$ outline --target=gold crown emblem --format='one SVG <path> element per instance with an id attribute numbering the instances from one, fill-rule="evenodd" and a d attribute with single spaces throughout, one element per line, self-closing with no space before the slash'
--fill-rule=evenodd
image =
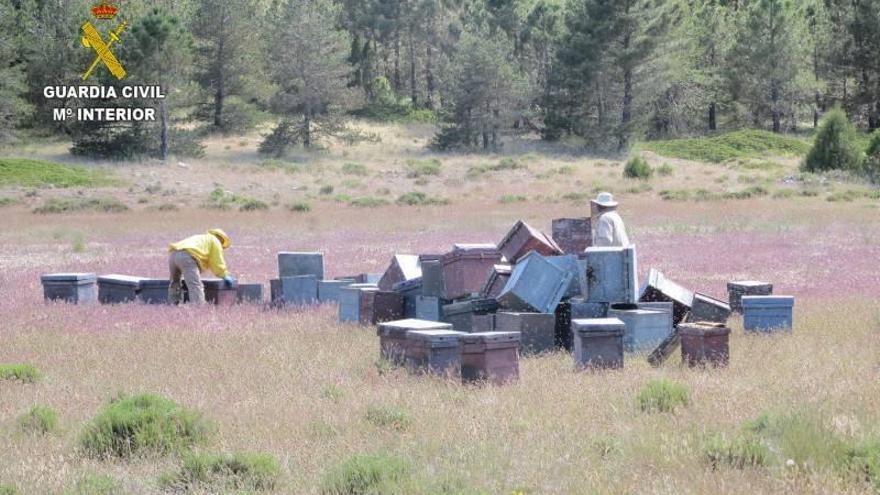
<path id="1" fill-rule="evenodd" d="M 91 9 L 93 16 L 98 19 L 110 19 L 114 18 L 117 14 L 119 9 L 115 6 L 107 2 L 102 2 L 102 3 L 94 5 Z"/>

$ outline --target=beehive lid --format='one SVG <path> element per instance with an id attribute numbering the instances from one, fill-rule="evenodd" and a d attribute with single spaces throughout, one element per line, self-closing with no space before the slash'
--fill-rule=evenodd
<path id="1" fill-rule="evenodd" d="M 297 252 L 283 251 L 279 251 L 278 254 L 280 256 L 284 255 L 285 256 L 323 256 L 323 252 Z"/>
<path id="2" fill-rule="evenodd" d="M 483 332 L 466 334 L 460 337 L 461 342 L 465 344 L 490 343 L 510 343 L 517 346 L 521 339 L 521 332 L 509 332 L 497 331 L 495 332 Z"/>
<path id="3" fill-rule="evenodd" d="M 625 328 L 625 323 L 621 320 L 617 318 L 595 318 L 593 319 L 574 319 L 571 323 L 573 330 L 577 332 L 614 332 L 623 331 Z"/>
<path id="4" fill-rule="evenodd" d="M 357 284 L 351 284 L 344 287 L 342 289 L 363 290 L 373 290 L 378 291 L 379 289 L 377 285 L 372 283 L 361 283 Z"/>
<path id="5" fill-rule="evenodd" d="M 407 338 L 410 340 L 425 342 L 435 345 L 457 345 L 460 337 L 467 334 L 462 332 L 438 329 L 430 329 L 426 330 L 412 330 L 407 332 Z"/>
<path id="6" fill-rule="evenodd" d="M 452 330 L 452 325 L 447 323 L 438 322 L 418 319 L 406 319 L 382 323 L 378 326 L 377 335 L 405 337 L 408 331 L 415 330 Z"/>
<path id="7" fill-rule="evenodd" d="M 82 282 L 95 281 L 98 276 L 94 273 L 79 273 L 71 272 L 69 273 L 63 273 L 45 274 L 41 275 L 41 282 Z"/>
<path id="8" fill-rule="evenodd" d="M 418 255 L 405 255 L 397 254 L 394 258 L 403 275 L 405 280 L 410 280 L 416 278 L 421 277 L 421 273 L 420 260 Z"/>
<path id="9" fill-rule="evenodd" d="M 97 278 L 98 282 L 102 284 L 127 285 L 140 285 L 145 279 L 141 277 L 117 274 L 110 274 L 106 275 L 102 275 Z"/>
<path id="10" fill-rule="evenodd" d="M 734 281 L 728 282 L 728 287 L 733 288 L 741 287 L 742 288 L 768 287 L 772 285 L 771 283 L 751 280 L 747 280 L 745 281 Z"/>
<path id="11" fill-rule="evenodd" d="M 794 297 L 792 296 L 772 295 L 774 296 L 742 296 L 742 303 L 744 307 L 792 307 L 794 304 Z"/>

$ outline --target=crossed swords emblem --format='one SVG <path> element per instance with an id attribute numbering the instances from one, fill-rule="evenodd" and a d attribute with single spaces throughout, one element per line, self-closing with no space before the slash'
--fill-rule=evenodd
<path id="1" fill-rule="evenodd" d="M 101 61 L 115 77 L 120 80 L 126 77 L 127 72 L 111 51 L 110 48 L 115 42 L 120 42 L 119 36 L 128 25 L 128 21 L 123 21 L 117 28 L 108 32 L 109 39 L 106 43 L 101 35 L 91 23 L 88 21 L 82 25 L 83 36 L 80 41 L 84 47 L 89 47 L 95 50 L 97 56 L 87 71 L 83 74 L 82 79 L 86 81 Z"/>

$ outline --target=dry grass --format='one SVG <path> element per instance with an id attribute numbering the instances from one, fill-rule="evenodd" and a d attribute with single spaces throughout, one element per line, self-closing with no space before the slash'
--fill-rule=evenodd
<path id="1" fill-rule="evenodd" d="M 186 166 L 130 165 L 133 191 L 110 190 L 132 203 L 145 196 L 154 204 L 175 203 L 180 211 L 157 211 L 148 205 L 117 215 L 99 213 L 35 216 L 29 210 L 56 192 L 43 190 L 34 198 L 17 189 L 0 191 L 5 196 L 23 196 L 22 204 L 5 207 L 0 237 L 0 363 L 31 363 L 44 375 L 38 383 L 0 380 L 0 484 L 15 484 L 21 493 L 62 493 L 88 477 L 109 475 L 124 493 L 161 493 L 160 475 L 181 470 L 177 455 L 139 457 L 128 461 L 92 459 L 77 452 L 77 440 L 87 422 L 116 393 L 156 393 L 201 412 L 218 427 L 215 437 L 196 452 L 254 452 L 277 457 L 284 471 L 272 493 L 319 493 L 329 474 L 359 453 L 405 459 L 412 493 L 530 493 L 871 493 L 827 464 L 789 470 L 783 463 L 740 469 L 722 462 L 713 470 L 705 446 L 720 435 L 731 439 L 760 414 L 787 415 L 802 411 L 816 416 L 844 443 L 880 438 L 880 314 L 876 260 L 880 254 L 880 221 L 874 200 L 830 203 L 820 196 L 680 203 L 659 200 L 662 189 L 745 187 L 737 177 L 778 174 L 780 168 L 710 165 L 647 156 L 652 166 L 671 163 L 673 174 L 652 179 L 650 192 L 625 193 L 637 183 L 623 180 L 621 162 L 543 150 L 537 144 L 509 150 L 526 167 L 492 172 L 501 155 L 441 155 L 441 173 L 419 186 L 405 176 L 406 161 L 436 158 L 421 148 L 430 136 L 430 127 L 373 126 L 383 141 L 299 157 L 296 172 L 261 167 L 253 149 L 256 138 L 216 138 L 205 159 Z M 739 320 L 734 319 L 729 369 L 689 371 L 672 362 L 657 370 L 630 355 L 622 372 L 576 373 L 570 356 L 560 353 L 521 359 L 521 381 L 510 386 L 481 388 L 394 371 L 378 373 L 378 341 L 373 330 L 337 325 L 333 306 L 304 312 L 276 312 L 254 307 L 212 309 L 43 305 L 38 276 L 42 271 L 83 270 L 160 276 L 166 272 L 165 245 L 171 240 L 218 225 L 234 235 L 228 261 L 240 281 L 265 281 L 277 272 L 276 250 L 325 250 L 328 276 L 381 270 L 394 252 L 439 252 L 454 242 L 496 242 L 519 217 L 546 230 L 552 218 L 587 214 L 586 198 L 601 184 L 619 193 L 631 236 L 638 245 L 640 272 L 656 265 L 672 278 L 718 298 L 727 279 L 764 277 L 798 298 L 794 333 L 770 338 L 743 335 Z M 636 396 L 648 382 L 665 378 L 687 386 L 690 404 L 671 413 L 650 414 L 640 411 Z M 356 196 L 388 197 L 391 205 L 355 209 L 318 192 L 328 183 L 341 192 L 347 161 L 366 165 Z M 236 193 L 279 205 L 257 212 L 204 210 L 198 204 L 216 187 L 207 176 Z M 37 403 L 53 408 L 62 420 L 55 434 L 44 436 L 22 434 L 17 419 Z M 451 200 L 447 206 L 399 206 L 393 199 L 412 191 Z M 292 214 L 284 205 L 307 200 L 312 210 Z M 503 195 L 526 196 L 526 202 L 498 203 Z M 793 160 L 766 157 L 790 171 Z M 70 245 L 87 233 L 80 250 Z M 467 177 L 475 166 L 488 171 Z"/>

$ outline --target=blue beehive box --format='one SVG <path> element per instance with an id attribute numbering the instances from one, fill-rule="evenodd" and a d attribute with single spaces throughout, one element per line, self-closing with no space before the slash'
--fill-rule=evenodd
<path id="1" fill-rule="evenodd" d="M 97 277 L 96 273 L 57 273 L 55 274 L 45 274 L 41 276 L 41 280 L 44 292 L 44 299 L 47 301 L 62 301 L 77 304 L 96 302 L 98 298 Z"/>
<path id="2" fill-rule="evenodd" d="M 440 322 L 443 318 L 443 306 L 449 304 L 449 301 L 447 301 L 438 297 L 419 295 L 415 297 L 416 311 L 416 318 L 421 320 L 434 321 Z"/>
<path id="3" fill-rule="evenodd" d="M 236 286 L 237 298 L 237 302 L 241 303 L 258 304 L 263 303 L 263 284 L 257 283 L 241 283 Z"/>
<path id="4" fill-rule="evenodd" d="M 313 304 L 318 301 L 318 281 L 315 275 L 300 275 L 302 276 L 280 277 L 280 302 L 285 305 L 304 305 Z"/>
<path id="5" fill-rule="evenodd" d="M 794 296 L 742 296 L 743 316 L 743 326 L 746 331 L 767 332 L 792 330 L 793 324 L 793 314 Z"/>
<path id="6" fill-rule="evenodd" d="M 422 294 L 422 277 L 418 277 L 413 279 L 402 281 L 394 284 L 393 291 L 403 295 L 404 299 L 404 318 L 416 318 L 417 309 L 416 306 L 416 297 Z"/>
<path id="7" fill-rule="evenodd" d="M 608 318 L 617 318 L 624 322 L 626 328 L 624 336 L 624 347 L 627 352 L 648 352 L 654 349 L 672 333 L 672 316 L 670 312 L 638 308 L 636 305 L 615 305 L 608 310 Z"/>
<path id="8" fill-rule="evenodd" d="M 323 254 L 318 252 L 278 252 L 279 278 L 312 275 L 318 280 L 324 280 L 324 267 Z"/>
<path id="9" fill-rule="evenodd" d="M 378 287 L 374 284 L 353 284 L 340 288 L 339 301 L 339 321 L 344 322 L 369 324 L 372 319 L 372 298 L 368 292 L 373 294 L 379 291 Z"/>
<path id="10" fill-rule="evenodd" d="M 557 306 L 569 289 L 573 277 L 571 272 L 562 270 L 536 252 L 530 252 L 517 263 L 505 287 L 497 298 L 502 307 L 512 310 L 545 313 L 554 313 Z"/>
<path id="11" fill-rule="evenodd" d="M 353 284 L 355 280 L 349 279 L 342 280 L 326 280 L 318 281 L 318 299 L 321 303 L 338 302 L 341 288 Z"/>
<path id="12" fill-rule="evenodd" d="M 140 300 L 147 304 L 167 304 L 168 302 L 170 280 L 166 279 L 143 279 L 140 285 L 139 300 Z"/>
<path id="13" fill-rule="evenodd" d="M 571 319 L 590 319 L 605 318 L 608 312 L 609 304 L 607 303 L 600 303 L 588 302 L 581 298 L 575 298 L 570 301 L 571 307 Z"/>
<path id="14" fill-rule="evenodd" d="M 586 297 L 588 302 L 615 303 L 636 303 L 638 295 L 637 268 L 635 246 L 627 247 L 591 247 L 586 250 L 586 276 L 587 292 Z"/>
<path id="15" fill-rule="evenodd" d="M 566 298 L 585 296 L 586 288 L 586 265 L 585 261 L 581 264 L 575 255 L 565 255 L 561 256 L 553 256 L 545 258 L 558 268 L 564 271 L 569 272 L 572 276 L 568 289 L 564 296 Z"/>
<path id="16" fill-rule="evenodd" d="M 441 298 L 443 297 L 444 289 L 442 270 L 442 263 L 438 260 L 421 260 L 422 278 L 422 295 L 427 296 Z"/>
<path id="17" fill-rule="evenodd" d="M 98 291 L 98 300 L 103 304 L 114 304 L 132 302 L 136 300 L 141 289 L 142 277 L 116 274 L 110 274 L 97 277 Z"/>

